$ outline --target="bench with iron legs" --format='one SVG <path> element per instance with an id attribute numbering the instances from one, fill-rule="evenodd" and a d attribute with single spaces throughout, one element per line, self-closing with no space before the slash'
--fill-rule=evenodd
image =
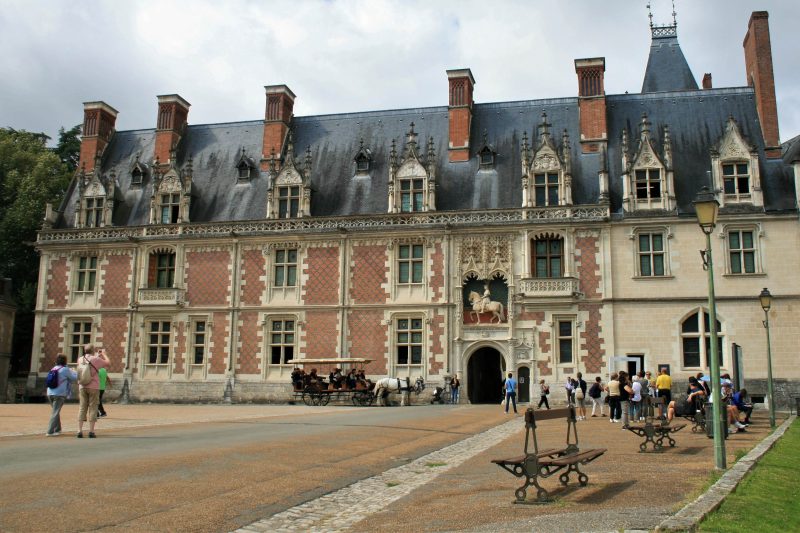
<path id="1" fill-rule="evenodd" d="M 672 424 L 666 420 L 664 416 L 655 417 L 655 409 L 663 404 L 663 398 L 659 397 L 653 398 L 648 396 L 645 401 L 645 424 L 640 424 L 636 423 L 630 424 L 624 428 L 645 439 L 639 446 L 641 452 L 648 452 L 648 444 L 652 445 L 652 452 L 659 452 L 663 451 L 665 438 L 670 447 L 674 447 L 677 443 L 670 435 L 684 428 L 687 424 Z"/>
<path id="2" fill-rule="evenodd" d="M 705 415 L 702 401 L 693 401 L 692 404 L 693 408 L 691 414 L 684 414 L 679 416 L 692 424 L 691 431 L 694 433 L 705 433 Z"/>
<path id="3" fill-rule="evenodd" d="M 539 483 L 539 478 L 548 478 L 560 472 L 559 480 L 562 485 L 568 485 L 571 474 L 576 474 L 578 483 L 584 487 L 588 482 L 588 476 L 580 470 L 580 465 L 588 464 L 605 453 L 607 449 L 592 449 L 580 451 L 578 444 L 575 410 L 574 405 L 564 409 L 536 411 L 532 408 L 527 409 L 524 417 L 526 430 L 524 455 L 491 461 L 517 477 L 525 479 L 524 485 L 515 490 L 516 503 L 544 503 L 550 501 L 548 492 Z M 566 417 L 567 427 L 566 447 L 539 450 L 536 432 L 536 421 L 559 418 Z M 530 487 L 536 487 L 536 501 L 527 501 L 527 492 Z"/>

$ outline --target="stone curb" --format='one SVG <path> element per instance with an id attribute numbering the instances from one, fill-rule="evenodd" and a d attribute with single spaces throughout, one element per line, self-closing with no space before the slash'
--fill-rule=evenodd
<path id="1" fill-rule="evenodd" d="M 734 491 L 743 478 L 774 445 L 782 436 L 796 418 L 796 415 L 791 415 L 786 421 L 723 474 L 721 478 L 704 493 L 673 516 L 661 522 L 655 529 L 656 533 L 665 532 L 692 532 L 696 530 L 701 521 L 718 508 L 729 494 Z"/>

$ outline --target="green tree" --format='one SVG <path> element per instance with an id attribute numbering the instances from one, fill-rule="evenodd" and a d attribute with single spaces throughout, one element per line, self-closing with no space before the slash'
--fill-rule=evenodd
<path id="1" fill-rule="evenodd" d="M 39 267 L 39 256 L 33 245 L 43 221 L 46 203 L 50 202 L 57 206 L 69 184 L 73 171 L 68 163 L 62 161 L 62 156 L 70 161 L 76 150 L 70 136 L 74 129 L 62 133 L 58 148 L 53 150 L 46 146 L 49 137 L 42 133 L 35 133 L 0 127 L 0 258 L 0 276 L 11 278 L 15 288 L 14 294 L 18 308 L 13 341 L 12 373 L 23 373 L 28 370 L 25 362 L 29 360 L 32 342 L 33 316 Z"/>
<path id="2" fill-rule="evenodd" d="M 81 125 L 79 124 L 66 131 L 62 126 L 59 130 L 59 140 L 55 151 L 61 160 L 71 171 L 75 171 L 78 165 L 80 152 L 80 143 Z"/>

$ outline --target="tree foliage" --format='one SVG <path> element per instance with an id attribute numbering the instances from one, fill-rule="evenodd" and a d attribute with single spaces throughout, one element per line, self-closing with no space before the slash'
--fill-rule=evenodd
<path id="1" fill-rule="evenodd" d="M 49 138 L 45 134 L 20 131 L 9 128 L 0 128 L 0 258 L 0 276 L 11 278 L 15 289 L 14 294 L 18 308 L 15 330 L 13 366 L 17 367 L 19 357 L 29 357 L 32 334 L 32 321 L 39 267 L 39 256 L 33 245 L 43 221 L 46 203 L 50 202 L 57 206 L 61 200 L 73 174 L 80 146 L 77 136 L 81 130 L 77 127 L 67 131 L 61 128 L 58 146 L 54 149 L 47 148 Z"/>

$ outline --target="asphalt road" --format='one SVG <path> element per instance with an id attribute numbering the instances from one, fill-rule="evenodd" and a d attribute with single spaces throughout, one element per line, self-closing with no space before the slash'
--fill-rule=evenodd
<path id="1" fill-rule="evenodd" d="M 486 429 L 504 420 L 495 406 L 422 406 L 402 408 L 364 408 L 332 407 L 310 414 L 287 405 L 283 416 L 106 430 L 96 439 L 77 439 L 70 433 L 51 439 L 40 435 L 0 438 L 0 531 L 76 531 L 99 530 L 154 531 L 228 531 L 299 504 L 401 464 Z"/>

